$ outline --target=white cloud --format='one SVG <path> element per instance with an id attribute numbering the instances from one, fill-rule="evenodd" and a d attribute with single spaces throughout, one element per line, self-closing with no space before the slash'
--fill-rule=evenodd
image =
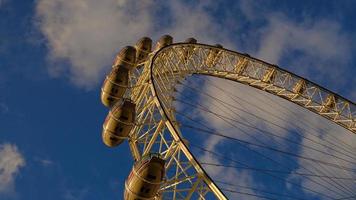
<path id="1" fill-rule="evenodd" d="M 315 158 L 322 161 L 332 163 L 350 168 L 356 168 L 352 163 L 346 162 L 299 145 L 303 145 L 312 147 L 350 161 L 350 158 L 341 153 L 334 151 L 302 137 L 300 141 L 295 137 L 295 133 L 286 130 L 297 130 L 301 136 L 305 136 L 312 140 L 338 150 L 345 153 L 344 150 L 340 149 L 340 145 L 344 147 L 340 142 L 334 139 L 337 138 L 350 146 L 356 146 L 356 140 L 351 133 L 343 128 L 338 126 L 324 118 L 305 110 L 299 106 L 274 96 L 247 86 L 229 81 L 216 78 L 209 78 L 203 88 L 198 102 L 209 108 L 212 112 L 243 122 L 242 118 L 254 126 L 279 136 L 286 137 L 295 141 L 300 144 L 293 149 L 298 155 L 310 158 Z M 193 113 L 197 112 L 205 124 L 219 131 L 219 133 L 255 143 L 259 143 L 255 139 L 244 134 L 235 127 L 242 127 L 236 123 L 230 124 L 199 109 L 195 109 Z M 355 175 L 325 165 L 321 166 L 315 163 L 296 158 L 294 159 L 298 164 L 296 172 L 305 173 L 323 174 L 318 170 L 327 171 L 325 175 L 339 177 L 355 177 Z M 277 138 L 268 139 L 265 134 L 257 134 L 255 130 L 251 129 L 245 129 L 248 134 L 255 137 L 266 144 L 288 152 L 292 151 L 291 144 Z M 336 197 L 332 190 L 328 190 L 324 187 L 321 187 L 311 180 L 291 175 L 287 180 L 296 183 L 300 182 L 303 187 L 304 192 L 310 195 L 316 195 L 305 188 L 313 188 L 313 190 Z M 213 178 L 217 178 L 223 181 L 227 177 L 240 177 L 243 171 L 219 167 L 208 166 L 206 169 Z M 207 150 L 218 152 L 224 147 L 229 148 L 226 139 L 215 136 L 206 137 L 204 145 Z M 244 184 L 237 178 L 231 180 L 230 183 L 259 188 L 264 188 L 263 183 L 253 178 L 250 174 L 245 172 L 244 176 L 249 178 L 249 181 Z M 217 157 L 206 152 L 198 159 L 208 163 L 217 163 L 230 164 L 226 161 L 220 160 Z M 258 119 L 238 109 L 238 108 L 246 110 L 253 114 L 286 128 L 282 129 L 260 119 Z M 206 93 L 225 102 L 228 107 L 224 107 L 221 103 L 214 100 L 202 94 Z M 231 158 L 241 161 L 241 155 L 237 152 L 231 152 Z M 352 187 L 349 181 L 336 180 L 339 184 L 350 185 L 351 190 L 356 188 Z M 321 180 L 326 187 L 331 184 L 322 180 Z M 339 147 L 336 147 L 326 141 L 337 144 Z M 193 82 L 188 82 L 189 86 L 194 86 Z M 215 88 L 211 83 L 223 89 Z M 278 157 L 274 157 L 275 160 L 281 162 Z M 235 106 L 237 107 L 228 106 L 227 103 Z M 203 85 L 200 82 L 199 89 Z M 319 183 L 320 180 L 313 178 Z M 305 168 L 311 170 L 306 172 Z M 233 97 L 238 103 L 232 100 Z M 185 109 L 182 106 L 178 109 Z M 233 166 L 237 163 L 231 163 Z"/>
<path id="2" fill-rule="evenodd" d="M 324 19 L 320 20 L 305 18 L 301 21 L 297 22 L 288 18 L 284 14 L 271 11 L 266 12 L 264 8 L 258 9 L 259 2 L 241 1 L 241 8 L 248 20 L 252 23 L 258 20 L 265 20 L 265 24 L 257 30 L 261 36 L 255 54 L 259 58 L 269 62 L 278 64 L 282 62 L 291 70 L 307 78 L 333 87 L 332 90 L 349 88 L 349 96 L 353 97 L 355 88 L 352 83 L 347 83 L 353 80 L 353 76 L 350 72 L 350 66 L 352 48 L 350 35 L 344 32 L 340 24 L 336 21 Z M 323 144 L 329 144 L 324 141 L 333 141 L 335 137 L 353 147 L 356 145 L 356 141 L 348 131 L 321 117 L 311 114 L 303 109 L 285 104 L 278 100 L 285 107 L 294 108 L 297 114 L 292 114 L 286 116 L 272 109 L 272 113 L 282 117 L 287 121 L 294 122 L 296 118 L 311 124 L 319 137 L 312 138 Z M 310 169 L 314 173 L 321 174 L 315 170 L 326 170 L 328 175 L 332 175 L 342 177 L 356 177 L 344 171 L 325 166 L 321 167 L 314 163 L 299 159 L 299 171 L 307 172 L 302 167 Z M 334 159 L 329 156 L 301 147 L 300 152 L 301 156 L 314 158 L 352 168 L 356 167 L 350 163 Z M 294 179 L 290 177 L 291 180 L 299 180 L 304 188 L 312 188 L 325 194 L 333 194 L 332 190 L 328 190 L 307 179 Z M 350 160 L 350 158 L 315 144 L 304 138 L 299 144 L 315 147 L 331 154 Z M 350 182 L 337 180 L 338 184 L 343 184 L 355 191 L 355 187 L 351 186 Z M 302 134 L 310 137 L 309 133 L 314 131 L 305 126 L 306 131 L 302 131 Z M 275 133 L 282 134 L 279 129 L 270 126 L 270 130 Z M 264 10 L 261 15 L 253 15 L 262 10 Z M 257 112 L 256 114 L 262 116 L 264 113 Z M 304 192 L 311 194 L 311 192 L 304 189 Z M 234 93 L 239 94 L 240 91 L 235 90 Z M 324 182 L 325 186 L 331 183 Z M 254 100 L 247 97 L 248 101 Z M 288 124 L 281 124 L 287 127 Z M 262 101 L 259 105 L 263 105 Z"/>
<path id="3" fill-rule="evenodd" d="M 16 175 L 18 174 L 21 167 L 25 166 L 25 160 L 23 156 L 18 150 L 16 145 L 6 143 L 1 145 L 0 146 L 0 193 L 9 193 L 14 192 L 14 186 Z"/>
<path id="4" fill-rule="evenodd" d="M 287 64 L 291 70 L 312 79 L 316 81 L 320 81 L 328 79 L 334 83 L 340 83 L 341 77 L 345 77 L 349 71 L 345 68 L 339 68 L 334 66 L 346 66 L 351 59 L 351 50 L 350 39 L 348 35 L 344 34 L 340 26 L 337 22 L 328 20 L 321 20 L 315 21 L 307 19 L 297 23 L 288 19 L 281 14 L 272 14 L 267 17 L 267 25 L 261 29 L 261 40 L 256 55 L 260 59 L 273 63 L 281 63 L 283 58 L 294 56 Z M 296 52 L 301 55 L 295 57 Z"/>
<path id="5" fill-rule="evenodd" d="M 49 70 L 52 75 L 59 75 L 63 74 L 67 76 L 77 85 L 89 88 L 96 85 L 107 69 L 113 59 L 113 55 L 122 47 L 128 45 L 133 45 L 140 38 L 146 35 L 157 39 L 160 35 L 167 34 L 172 34 L 178 41 L 193 36 L 206 42 L 218 41 L 221 38 L 216 38 L 217 33 L 222 33 L 218 25 L 205 9 L 210 4 L 200 2 L 196 5 L 187 5 L 180 1 L 172 1 L 168 2 L 160 1 L 149 1 L 109 0 L 102 1 L 88 0 L 75 0 L 71 1 L 61 0 L 48 1 L 44 0 L 39 0 L 36 9 L 38 26 L 47 40 L 50 53 L 49 58 L 52 62 Z"/>
<path id="6" fill-rule="evenodd" d="M 347 90 L 346 94 L 351 93 L 355 88 L 350 81 L 354 77 L 349 73 L 352 68 L 352 53 L 353 49 L 352 44 L 353 38 L 353 34 L 346 31 L 340 22 L 331 17 L 319 18 L 313 18 L 309 15 L 304 13 L 298 20 L 290 18 L 286 14 L 279 11 L 275 12 L 267 6 L 261 6 L 262 1 L 247 1 L 243 0 L 239 3 L 241 12 L 246 18 L 248 23 L 254 25 L 252 29 L 247 32 L 251 35 L 248 39 L 251 52 L 250 53 L 258 58 L 274 64 L 278 64 L 287 69 L 310 80 L 320 83 L 332 90 Z M 350 89 L 345 89 L 345 85 Z"/>
<path id="7" fill-rule="evenodd" d="M 189 85 L 189 87 L 197 87 L 201 92 L 199 100 L 194 102 L 198 102 L 211 111 L 220 115 L 255 126 L 264 130 L 276 133 L 281 136 L 288 136 L 288 132 L 277 128 L 272 125 L 245 113 L 239 109 L 242 109 L 258 115 L 262 118 L 267 118 L 271 121 L 285 127 L 293 126 L 287 122 L 270 115 L 271 112 L 283 119 L 287 118 L 291 114 L 281 109 L 275 109 L 279 98 L 266 94 L 271 99 L 266 99 L 259 91 L 248 86 L 217 78 L 212 78 L 206 77 L 204 87 L 200 81 L 198 85 L 193 81 L 186 82 L 185 85 Z M 247 141 L 257 142 L 248 135 L 257 136 L 262 142 L 267 142 L 266 138 L 261 134 L 254 134 L 255 132 L 231 120 L 222 119 L 199 109 L 197 104 L 197 108 L 192 110 L 190 106 L 189 116 L 192 116 L 191 113 L 197 113 L 194 118 L 200 120 L 209 127 L 214 129 L 221 134 Z M 230 184 L 263 189 L 263 183 L 256 181 L 248 170 L 238 170 L 231 168 L 218 167 L 205 165 L 205 168 L 210 176 L 214 179 L 222 180 Z M 209 151 L 218 152 L 224 147 L 229 148 L 229 145 L 226 145 L 227 139 L 213 135 L 204 135 L 204 148 Z M 220 163 L 224 165 L 236 165 L 236 163 L 229 163 L 229 161 L 218 159 L 217 155 L 213 155 L 208 152 L 204 152 L 198 159 L 205 163 Z M 243 190 L 238 187 L 230 187 L 224 186 L 224 188 L 230 188 L 242 192 L 246 192 L 257 195 L 258 193 L 252 190 Z M 247 196 L 235 194 L 227 192 L 230 198 L 242 198 Z M 235 157 L 239 160 L 239 152 L 230 152 L 231 160 Z M 244 134 L 236 128 L 239 128 L 248 131 L 248 134 Z M 186 107 L 179 105 L 177 108 L 179 112 Z M 256 105 L 264 108 L 265 112 L 258 109 Z M 268 139 L 269 144 L 277 138 Z M 236 95 L 244 100 L 236 99 Z M 223 105 L 219 100 L 225 101 Z M 283 105 L 286 103 L 287 107 L 289 102 L 284 102 Z M 286 148 L 286 145 L 280 148 Z M 209 94 L 211 97 L 204 95 Z M 205 126 L 200 128 L 206 129 Z M 235 107 L 229 106 L 234 105 Z"/>
<path id="8" fill-rule="evenodd" d="M 344 161 L 347 160 L 354 162 L 352 158 L 349 157 L 353 151 L 352 147 L 356 147 L 356 140 L 352 133 L 337 125 L 321 117 L 314 117 L 308 113 L 299 115 L 302 117 L 319 130 L 320 136 L 313 139 L 319 143 L 326 144 L 330 147 L 339 151 L 340 152 L 333 151 L 324 147 L 319 147 L 310 141 L 303 138 L 301 144 L 308 146 L 313 146 L 325 152 L 343 159 L 344 160 L 337 159 L 319 152 L 311 151 L 305 148 L 301 148 L 300 156 L 314 158 L 339 166 L 345 167 L 351 169 L 355 169 L 356 165 L 352 163 Z M 321 187 L 319 184 L 308 179 L 297 177 L 290 175 L 289 180 L 299 180 L 304 187 L 313 189 L 327 195 L 335 196 L 335 192 L 330 189 L 346 187 L 348 191 L 355 191 L 356 187 L 350 180 L 336 180 L 337 184 L 336 184 L 329 180 L 325 179 L 312 179 L 321 182 L 325 185 L 335 184 L 331 187 Z M 306 173 L 305 168 L 310 169 L 312 173 L 319 174 L 325 173 L 325 175 L 337 177 L 343 177 L 356 178 L 355 173 L 322 164 L 320 165 L 313 162 L 302 159 L 298 159 L 299 167 L 296 171 L 302 173 Z M 342 147 L 336 147 L 331 144 L 324 142 L 326 141 L 330 141 Z M 338 196 L 337 198 L 348 196 L 346 192 L 344 192 L 343 196 Z M 309 191 L 305 190 L 306 193 L 313 194 Z M 308 135 L 305 131 L 303 134 Z M 343 143 L 338 142 L 343 140 Z M 336 137 L 339 140 L 335 140 Z"/>
<path id="9" fill-rule="evenodd" d="M 71 80 L 75 83 L 81 86 L 92 86 L 97 83 L 100 76 L 105 66 L 112 62 L 113 54 L 120 48 L 132 43 L 138 38 L 150 31 L 152 21 L 150 11 L 152 11 L 152 3 L 143 2 L 139 4 L 132 1 L 116 1 L 112 0 L 100 1 L 91 0 L 87 1 L 81 0 L 67 1 L 63 0 L 49 1 L 39 0 L 37 6 L 37 13 L 41 30 L 48 42 L 48 46 L 50 53 L 50 58 L 54 61 L 62 60 L 68 61 L 71 66 L 65 66 L 65 64 L 52 63 L 49 69 L 52 74 L 57 74 L 69 70 Z"/>
<path id="10" fill-rule="evenodd" d="M 34 160 L 44 167 L 48 167 L 54 165 L 55 163 L 54 161 L 49 159 L 37 157 L 35 157 Z"/>
<path id="11" fill-rule="evenodd" d="M 102 1 L 88 0 L 75 0 L 71 1 L 61 0 L 48 1 L 44 0 L 39 0 L 36 9 L 39 27 L 48 42 L 49 56 L 52 62 L 49 71 L 54 75 L 64 75 L 69 77 L 72 82 L 81 87 L 90 88 L 97 85 L 104 72 L 112 61 L 114 53 L 126 45 L 133 45 L 138 38 L 147 35 L 155 39 L 164 34 L 172 34 L 178 41 L 190 37 L 195 37 L 200 41 L 211 43 L 233 44 L 228 38 L 229 33 L 207 10 L 214 7 L 210 1 L 206 3 L 202 1 L 194 5 L 188 5 L 180 1 L 157 1 L 153 3 L 149 1 L 109 0 Z M 251 23 L 262 18 L 267 22 L 251 31 L 258 34 L 258 40 L 251 40 L 248 35 L 246 39 L 258 47 L 251 54 L 270 62 L 279 64 L 286 57 L 298 52 L 300 56 L 289 59 L 287 67 L 300 74 L 310 77 L 314 80 L 329 80 L 340 87 L 344 84 L 339 82 L 341 77 L 351 77 L 346 68 L 334 66 L 345 66 L 351 57 L 350 52 L 349 35 L 343 34 L 341 26 L 335 21 L 306 19 L 298 23 L 279 13 L 265 12 L 265 14 L 256 15 L 255 5 L 249 1 L 241 1 L 240 7 L 242 12 Z M 222 87 L 236 94 L 247 94 L 241 97 L 252 104 L 263 105 L 267 112 L 263 112 L 243 102 L 240 106 L 250 109 L 253 113 L 272 120 L 288 128 L 292 126 L 288 121 L 299 117 L 305 121 L 314 122 L 316 128 L 325 129 L 325 120 L 316 120 L 315 116 L 297 107 L 273 97 L 269 96 L 272 100 L 267 100 L 274 106 L 265 106 L 266 101 L 260 101 L 256 96 L 266 99 L 255 91 L 243 86 L 238 87 L 229 83 Z M 284 136 L 289 133 L 248 115 L 241 115 L 253 124 Z M 204 119 L 212 124 L 218 129 L 228 129 L 227 123 L 207 115 L 201 115 Z M 207 149 L 214 151 L 223 140 L 217 137 L 210 137 L 206 145 Z M 204 90 L 233 104 L 230 98 L 221 94 L 217 89 L 207 86 Z M 297 112 L 298 116 L 291 112 L 274 108 L 279 104 L 288 107 Z M 211 100 L 206 99 L 203 103 L 218 112 L 225 111 L 213 108 Z M 212 162 L 217 160 L 206 154 L 202 157 Z M 269 116 L 268 112 L 286 119 L 286 121 Z M 231 177 L 237 176 L 238 171 L 231 171 Z M 229 115 L 236 118 L 236 114 L 229 110 Z M 211 173 L 220 174 L 215 168 Z M 249 184 L 255 184 L 249 176 Z M 308 182 L 303 181 L 304 185 L 308 187 Z M 224 82 L 218 81 L 219 86 Z M 346 141 L 350 138 L 341 138 Z M 324 133 L 323 137 L 327 137 Z"/>

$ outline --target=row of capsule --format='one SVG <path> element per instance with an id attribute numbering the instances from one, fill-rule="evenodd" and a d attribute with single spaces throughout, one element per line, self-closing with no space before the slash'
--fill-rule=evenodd
<path id="1" fill-rule="evenodd" d="M 104 144 L 110 147 L 114 147 L 122 143 L 127 138 L 129 133 L 133 127 L 135 122 L 135 115 L 136 105 L 129 99 L 123 97 L 129 86 L 129 73 L 144 62 L 147 59 L 148 55 L 152 50 L 152 40 L 147 37 L 143 37 L 138 41 L 134 47 L 130 46 L 127 46 L 118 53 L 114 61 L 111 71 L 104 81 L 101 91 L 101 101 L 105 106 L 110 108 L 110 110 L 103 125 L 102 137 Z M 172 43 L 173 39 L 170 35 L 165 35 L 160 38 L 156 45 L 155 50 L 157 50 Z"/>
<path id="2" fill-rule="evenodd" d="M 140 67 L 146 60 L 148 56 L 152 51 L 152 40 L 147 37 L 142 37 L 133 48 L 132 46 L 127 46 L 118 53 L 114 61 L 111 71 L 104 81 L 101 91 L 101 101 L 105 106 L 110 108 L 110 110 L 103 125 L 103 130 L 102 137 L 104 144 L 110 147 L 114 147 L 122 143 L 133 127 L 135 122 L 135 115 L 136 105 L 129 99 L 123 97 L 129 86 L 129 73 L 137 67 Z M 168 35 L 163 35 L 157 42 L 154 51 L 156 51 L 168 45 L 172 44 L 173 38 Z M 197 41 L 193 38 L 188 38 L 184 43 L 196 43 Z"/>
<path id="3" fill-rule="evenodd" d="M 135 124 L 136 106 L 130 99 L 124 98 L 124 96 L 129 87 L 129 73 L 137 67 L 139 67 L 144 63 L 151 52 L 152 42 L 150 38 L 144 37 L 137 42 L 135 47 L 129 46 L 125 47 L 119 52 L 114 61 L 112 70 L 103 83 L 101 94 L 101 100 L 104 105 L 110 108 L 109 114 L 107 116 L 103 125 L 102 137 L 104 144 L 110 147 L 114 147 L 122 143 L 128 136 Z M 131 200 L 156 199 L 162 199 L 158 193 L 159 189 L 164 179 L 165 169 L 165 161 L 161 158 L 159 154 L 150 153 L 143 156 L 140 160 L 136 161 L 125 183 L 125 187 L 124 200 Z M 172 44 L 173 38 L 168 35 L 163 35 L 158 41 L 155 47 L 154 52 L 168 45 Z M 197 41 L 193 38 L 189 38 L 184 43 L 196 43 Z M 212 57 L 212 55 L 217 55 L 217 51 L 211 51 L 208 57 Z"/>
<path id="4" fill-rule="evenodd" d="M 147 59 L 148 55 L 151 51 L 152 45 L 152 39 L 143 36 L 134 47 L 128 46 L 122 49 L 117 55 L 114 61 L 112 69 L 110 73 L 106 78 L 101 89 L 101 101 L 105 106 L 110 108 L 109 114 L 107 116 L 103 125 L 102 137 L 104 144 L 110 147 L 114 147 L 122 143 L 128 136 L 135 123 L 136 105 L 129 99 L 124 98 L 124 95 L 129 87 L 129 72 L 137 67 Z M 140 160 L 136 161 L 130 173 L 125 182 L 124 200 L 135 200 L 152 199 L 156 196 L 164 176 L 164 166 L 165 162 L 157 155 L 153 154 L 149 154 L 142 157 Z M 172 43 L 172 37 L 167 35 L 162 37 L 157 43 L 156 50 Z"/>

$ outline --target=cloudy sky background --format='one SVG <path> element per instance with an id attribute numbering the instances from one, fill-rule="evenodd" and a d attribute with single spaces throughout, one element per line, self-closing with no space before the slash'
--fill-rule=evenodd
<path id="1" fill-rule="evenodd" d="M 132 164 L 130 158 L 127 143 L 116 149 L 108 149 L 103 146 L 100 139 L 101 125 L 107 111 L 98 101 L 99 91 L 104 75 L 110 68 L 114 55 L 124 46 L 134 44 L 141 36 L 148 36 L 155 40 L 164 34 L 171 34 L 177 42 L 189 37 L 196 37 L 199 42 L 211 44 L 219 43 L 228 48 L 246 53 L 282 67 L 317 83 L 353 101 L 356 99 L 355 58 L 356 46 L 354 14 L 355 3 L 351 1 L 234 1 L 179 1 L 79 0 L 39 0 L 35 1 L 4 0 L 0 2 L 0 97 L 0 199 L 63 199 L 67 200 L 94 199 L 120 199 L 122 195 L 123 182 Z M 308 120 L 314 120 L 317 129 L 321 123 L 329 132 L 343 131 L 323 120 L 302 112 L 286 102 L 281 102 Z M 246 96 L 247 100 L 253 100 L 260 94 L 242 86 L 226 84 L 238 93 L 250 93 L 251 97 Z M 257 184 L 249 174 L 235 171 L 230 172 L 243 177 L 241 183 Z M 205 144 L 208 149 L 219 149 L 219 139 L 212 138 Z M 281 110 L 269 110 L 288 119 L 293 117 Z M 218 120 L 204 119 L 215 122 L 218 128 L 224 129 L 226 125 Z M 344 140 L 355 147 L 355 139 L 345 136 Z M 216 90 L 207 84 L 204 91 L 215 94 Z M 268 129 L 283 134 L 290 134 L 266 125 Z M 264 103 L 257 100 L 253 102 L 258 105 Z M 254 111 L 260 115 L 264 112 Z M 213 104 L 207 100 L 207 105 Z M 306 186 L 311 183 L 303 182 Z M 225 84 L 216 80 L 220 84 Z"/>

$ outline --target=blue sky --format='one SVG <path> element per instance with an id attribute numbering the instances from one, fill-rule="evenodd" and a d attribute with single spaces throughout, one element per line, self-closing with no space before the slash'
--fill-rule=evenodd
<path id="1" fill-rule="evenodd" d="M 279 65 L 338 93 L 352 101 L 356 101 L 356 44 L 355 1 L 183 1 L 149 1 L 109 0 L 100 1 L 92 0 L 51 0 L 24 1 L 14 0 L 0 0 L 0 184 L 0 199 L 28 199 L 32 200 L 52 199 L 71 200 L 122 199 L 123 183 L 132 165 L 132 161 L 127 143 L 115 149 L 106 148 L 101 141 L 101 126 L 108 110 L 99 101 L 100 87 L 105 74 L 109 70 L 114 56 L 123 46 L 132 45 L 142 36 L 149 36 L 156 40 L 161 35 L 169 33 L 179 42 L 189 37 L 195 37 L 201 42 L 212 44 L 219 43 L 230 49 L 237 50 Z M 220 141 L 211 139 L 211 143 L 205 142 L 207 148 L 221 150 Z M 264 182 L 258 181 L 248 174 L 233 172 L 241 175 L 252 184 L 260 185 Z M 345 138 L 352 145 L 356 145 L 354 138 Z M 282 190 L 288 187 L 282 184 L 276 188 Z M 305 194 L 305 198 L 322 199 Z M 216 126 L 223 126 L 217 121 Z"/>

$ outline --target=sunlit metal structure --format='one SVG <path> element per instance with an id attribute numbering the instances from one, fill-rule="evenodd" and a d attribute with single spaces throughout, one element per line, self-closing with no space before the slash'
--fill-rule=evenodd
<path id="1" fill-rule="evenodd" d="M 115 141 L 127 138 L 134 160 L 139 162 L 145 156 L 157 153 L 164 162 L 165 173 L 164 178 L 155 197 L 142 197 L 137 199 L 203 199 L 214 196 L 218 199 L 228 199 L 209 176 L 194 156 L 189 148 L 189 142 L 183 138 L 175 114 L 174 103 L 176 86 L 182 82 L 186 77 L 195 74 L 211 76 L 234 81 L 253 87 L 283 98 L 315 113 L 349 130 L 350 134 L 356 134 L 356 107 L 354 103 L 318 85 L 269 63 L 253 58 L 248 55 L 225 49 L 220 45 L 213 46 L 198 43 L 193 37 L 182 43 L 173 43 L 172 37 L 163 35 L 153 50 L 151 38 L 142 38 L 135 46 L 136 52 L 130 47 L 125 48 L 118 56 L 114 64 L 112 72 L 106 79 L 102 91 L 102 102 L 113 110 L 108 114 L 117 122 L 130 127 L 129 133 L 122 135 L 117 135 L 111 132 Z M 127 101 L 131 102 L 131 109 L 133 104 L 136 110 L 131 112 L 129 122 L 124 122 L 113 115 Z M 104 133 L 108 135 L 108 126 L 104 124 Z M 126 56 L 130 53 L 137 56 Z M 136 119 L 131 124 L 131 119 Z M 108 82 L 115 86 L 109 86 Z M 121 81 L 119 84 L 115 80 Z"/>

